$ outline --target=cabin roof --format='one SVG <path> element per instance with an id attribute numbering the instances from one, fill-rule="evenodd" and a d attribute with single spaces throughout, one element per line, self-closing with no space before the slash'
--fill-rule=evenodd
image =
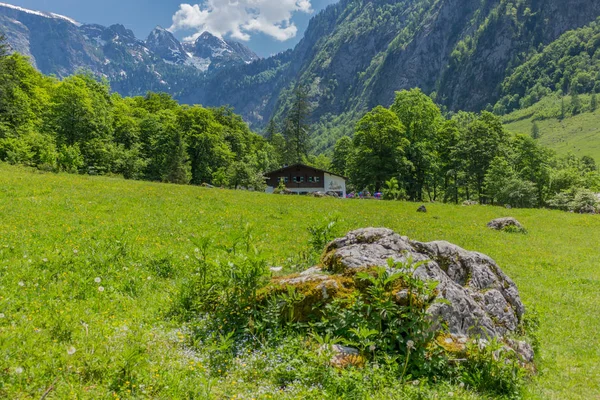
<path id="1" fill-rule="evenodd" d="M 313 169 L 317 171 L 342 178 L 345 180 L 348 180 L 348 178 L 339 174 L 328 171 L 311 166 L 305 164 L 299 163 L 295 163 L 297 164 L 290 165 L 267 173 L 266 175 L 270 175 L 285 171 L 286 170 L 292 169 L 294 168 L 301 167 Z"/>

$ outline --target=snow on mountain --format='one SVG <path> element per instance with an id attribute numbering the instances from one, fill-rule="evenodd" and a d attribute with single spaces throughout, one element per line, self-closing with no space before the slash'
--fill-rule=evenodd
<path id="1" fill-rule="evenodd" d="M 0 2 L 0 7 L 10 8 L 11 9 L 29 14 L 47 18 L 64 20 L 74 25 L 78 26 L 82 26 L 82 24 L 68 17 L 59 14 L 48 12 L 44 12 L 32 10 L 17 6 L 5 3 Z"/>

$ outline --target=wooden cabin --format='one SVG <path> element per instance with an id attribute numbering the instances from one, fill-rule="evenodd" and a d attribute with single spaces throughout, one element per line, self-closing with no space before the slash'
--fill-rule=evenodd
<path id="1" fill-rule="evenodd" d="M 294 164 L 266 174 L 267 192 L 271 193 L 279 186 L 279 182 L 283 181 L 287 190 L 299 194 L 308 194 L 316 192 L 320 192 L 325 193 L 330 192 L 334 192 L 342 198 L 346 198 L 346 184 L 347 178 L 337 174 L 302 164 Z"/>

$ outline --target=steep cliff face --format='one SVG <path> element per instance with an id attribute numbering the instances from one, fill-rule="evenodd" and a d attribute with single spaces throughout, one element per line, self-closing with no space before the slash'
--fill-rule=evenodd
<path id="1" fill-rule="evenodd" d="M 348 115 L 350 120 L 377 104 L 388 105 L 393 101 L 395 91 L 416 87 L 436 96 L 438 102 L 451 110 L 479 110 L 498 101 L 501 94 L 501 83 L 511 71 L 539 49 L 551 43 L 566 31 L 586 25 L 600 15 L 600 2 L 588 0 L 342 0 L 313 18 L 302 41 L 292 51 L 249 66 L 239 66 L 222 71 L 211 80 L 191 87 L 183 98 L 190 99 L 196 96 L 206 105 L 230 104 L 250 122 L 257 125 L 264 124 L 270 117 L 282 115 L 287 107 L 290 92 L 299 82 L 309 86 L 313 105 L 313 120 L 322 121 L 338 115 Z"/>

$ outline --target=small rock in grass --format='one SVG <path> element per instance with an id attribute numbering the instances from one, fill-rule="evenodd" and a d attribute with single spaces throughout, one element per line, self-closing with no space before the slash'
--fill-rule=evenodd
<path id="1" fill-rule="evenodd" d="M 427 213 L 427 209 L 426 209 L 425 205 L 421 205 L 417 210 L 417 212 L 422 213 Z"/>
<path id="2" fill-rule="evenodd" d="M 499 230 L 513 229 L 519 231 L 524 231 L 524 228 L 521 223 L 514 218 L 510 217 L 505 217 L 507 218 L 502 218 L 496 219 L 492 221 L 487 224 L 488 228 L 492 229 Z"/>
<path id="3" fill-rule="evenodd" d="M 359 351 L 355 348 L 339 345 L 324 345 L 321 350 L 329 349 L 334 353 L 330 361 L 331 365 L 340 368 L 344 368 L 351 365 L 354 366 L 360 366 L 364 365 L 364 358 L 360 356 Z"/>

